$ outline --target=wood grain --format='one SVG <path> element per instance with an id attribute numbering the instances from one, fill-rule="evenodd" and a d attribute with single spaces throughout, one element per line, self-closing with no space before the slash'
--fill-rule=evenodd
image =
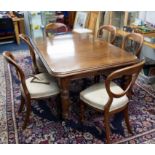
<path id="1" fill-rule="evenodd" d="M 62 114 L 63 119 L 68 119 L 68 111 L 70 103 L 69 96 L 69 84 L 72 79 L 81 78 L 93 75 L 98 75 L 105 70 L 111 70 L 136 63 L 138 60 L 136 56 L 131 53 L 126 52 L 126 51 L 115 46 L 102 40 L 95 40 L 87 34 L 80 34 L 74 33 L 76 34 L 68 34 L 51 37 L 46 37 L 34 38 L 34 46 L 38 55 L 39 55 L 42 61 L 50 74 L 58 79 L 61 92 Z"/>
<path id="2" fill-rule="evenodd" d="M 130 53 L 125 52 L 124 50 L 110 44 L 102 40 L 97 40 L 95 41 L 91 38 L 89 38 L 89 35 L 71 34 L 67 34 L 69 35 L 64 35 L 56 36 L 53 38 L 37 38 L 34 40 L 37 48 L 38 53 L 40 56 L 42 60 L 52 75 L 58 77 L 64 77 L 70 75 L 74 75 L 83 72 L 98 70 L 125 65 L 128 64 L 133 63 L 136 61 L 137 57 Z"/>

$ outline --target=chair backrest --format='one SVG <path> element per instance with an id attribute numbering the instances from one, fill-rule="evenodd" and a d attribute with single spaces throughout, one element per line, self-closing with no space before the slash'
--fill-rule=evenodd
<path id="1" fill-rule="evenodd" d="M 113 44 L 115 40 L 116 34 L 116 27 L 111 25 L 104 25 L 100 27 L 97 34 L 98 37 L 102 36 L 104 34 L 104 30 L 105 30 L 111 33 L 110 36 L 110 43 L 112 43 Z"/>
<path id="2" fill-rule="evenodd" d="M 35 73 L 39 73 L 39 69 L 38 68 L 36 60 L 37 62 L 36 57 L 36 56 L 33 45 L 32 45 L 30 37 L 24 34 L 19 34 L 20 39 L 24 41 L 28 46 L 30 51 L 30 54 L 32 59 L 32 63 L 33 69 Z"/>
<path id="3" fill-rule="evenodd" d="M 110 74 L 107 78 L 105 82 L 106 89 L 109 96 L 109 101 L 106 106 L 109 109 L 112 102 L 113 98 L 119 98 L 125 95 L 127 95 L 128 96 L 130 91 L 138 76 L 141 70 L 144 65 L 145 61 L 143 60 L 142 59 L 139 63 L 123 68 L 115 71 Z M 121 77 L 124 76 L 128 77 L 126 80 L 127 84 L 127 85 L 125 89 L 122 93 L 119 94 L 119 93 L 112 92 L 110 86 L 111 81 L 120 77 Z"/>
<path id="4" fill-rule="evenodd" d="M 47 37 L 49 32 L 55 34 L 63 32 L 67 32 L 68 30 L 67 26 L 65 24 L 61 23 L 51 23 L 47 24 L 45 28 L 46 33 Z"/>
<path id="5" fill-rule="evenodd" d="M 23 87 L 21 89 L 23 90 L 24 94 L 27 98 L 29 97 L 30 99 L 30 95 L 25 82 L 25 75 L 23 71 L 19 65 L 17 63 L 15 58 L 11 52 L 7 51 L 3 53 L 3 55 L 7 62 L 15 67 L 17 75 L 21 83 L 21 87 Z"/>
<path id="6" fill-rule="evenodd" d="M 125 36 L 122 46 L 122 48 L 126 50 L 127 51 L 133 52 L 138 58 L 140 55 L 141 49 L 143 45 L 144 38 L 142 34 L 136 33 L 129 33 L 129 34 Z M 131 44 L 130 48 L 128 45 L 130 40 Z"/>

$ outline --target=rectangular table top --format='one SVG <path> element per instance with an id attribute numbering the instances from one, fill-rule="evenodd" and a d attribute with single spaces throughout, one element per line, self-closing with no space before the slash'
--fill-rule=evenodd
<path id="1" fill-rule="evenodd" d="M 35 38 L 33 40 L 37 48 L 37 52 L 47 69 L 48 69 L 49 73 L 56 77 L 65 77 L 71 75 L 79 74 L 85 72 L 90 72 L 95 70 L 99 70 L 111 68 L 128 65 L 132 64 L 136 62 L 137 62 L 137 57 L 132 54 L 125 51 L 120 48 L 113 45 L 102 40 L 94 40 L 92 36 L 87 34 L 81 35 L 83 34 L 67 34 L 63 35 L 60 35 L 48 38 L 44 36 L 45 37 Z"/>

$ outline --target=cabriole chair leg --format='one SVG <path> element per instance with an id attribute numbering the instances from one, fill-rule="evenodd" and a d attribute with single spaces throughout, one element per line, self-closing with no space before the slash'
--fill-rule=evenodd
<path id="1" fill-rule="evenodd" d="M 61 94 L 57 95 L 56 99 L 57 105 L 57 109 L 58 119 L 61 120 L 62 120 L 62 110 L 61 99 L 60 95 Z"/>
<path id="2" fill-rule="evenodd" d="M 31 100 L 27 101 L 27 105 L 26 114 L 23 126 L 22 128 L 25 129 L 30 121 L 30 117 L 31 107 L 31 101 L 29 101 Z"/>
<path id="3" fill-rule="evenodd" d="M 83 123 L 84 119 L 84 115 L 85 107 L 84 103 L 81 101 L 80 102 L 80 123 Z"/>
<path id="4" fill-rule="evenodd" d="M 124 109 L 123 113 L 124 113 L 125 122 L 127 126 L 128 132 L 132 134 L 133 134 L 130 126 L 129 119 L 128 110 L 128 106 Z"/>
<path id="5" fill-rule="evenodd" d="M 22 94 L 21 97 L 21 103 L 19 108 L 18 113 L 20 113 L 24 110 L 23 109 L 25 103 L 25 100 Z"/>
<path id="6" fill-rule="evenodd" d="M 110 129 L 109 120 L 109 116 L 104 116 L 105 129 L 106 137 L 106 143 L 109 144 L 110 144 Z"/>

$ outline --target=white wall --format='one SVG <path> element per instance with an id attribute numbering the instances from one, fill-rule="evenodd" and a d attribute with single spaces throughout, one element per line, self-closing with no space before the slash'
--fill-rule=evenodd
<path id="1" fill-rule="evenodd" d="M 145 20 L 146 15 L 146 11 L 140 11 L 139 16 L 140 19 Z"/>
<path id="2" fill-rule="evenodd" d="M 143 11 L 139 13 L 139 18 L 143 20 L 144 21 L 148 22 L 152 24 L 155 24 L 155 11 Z"/>
<path id="3" fill-rule="evenodd" d="M 153 24 L 155 24 L 155 11 L 147 11 L 146 14 L 145 20 L 150 23 Z"/>
<path id="4" fill-rule="evenodd" d="M 155 11 L 144 11 L 139 13 L 139 18 L 143 20 L 144 21 L 146 21 L 152 24 L 155 24 Z M 151 59 L 155 60 L 155 49 L 153 49 L 147 46 L 143 46 L 143 48 L 141 52 L 141 58 L 145 57 L 149 57 Z"/>

